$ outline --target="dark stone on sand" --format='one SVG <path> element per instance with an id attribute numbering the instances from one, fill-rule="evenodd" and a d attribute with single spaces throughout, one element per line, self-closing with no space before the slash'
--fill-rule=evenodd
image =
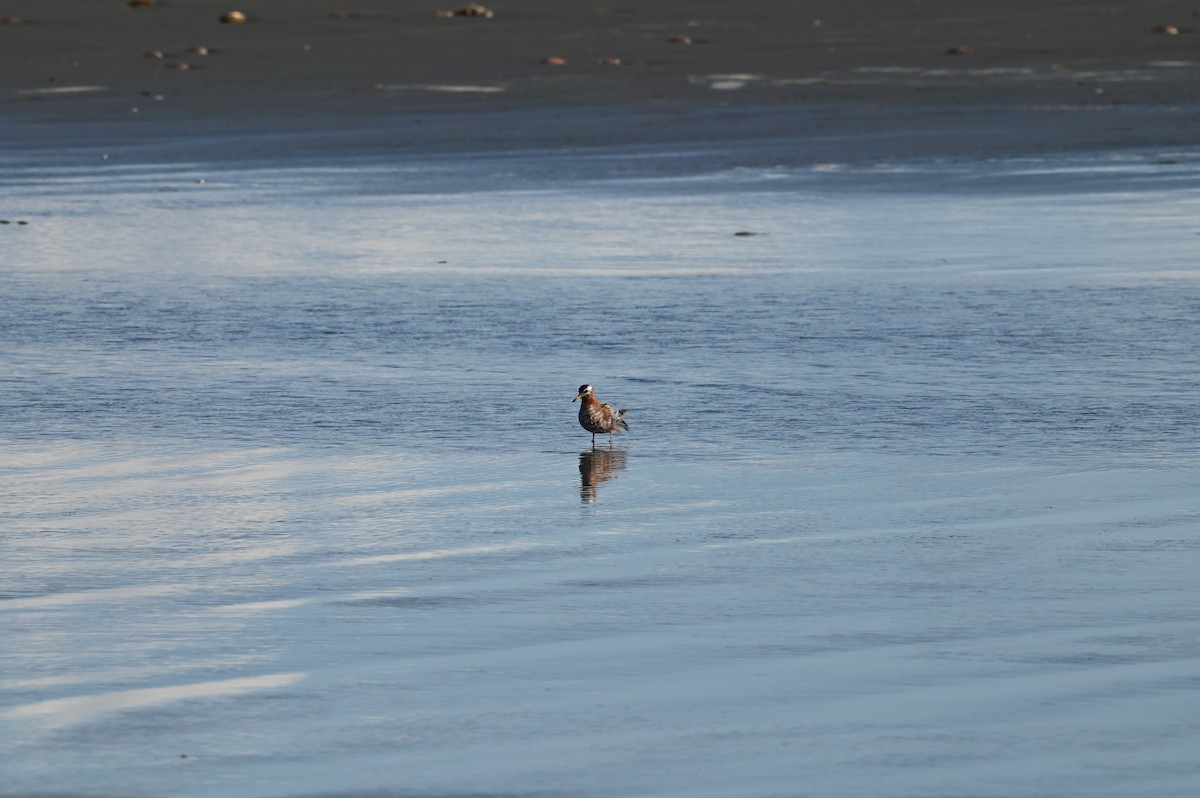
<path id="1" fill-rule="evenodd" d="M 688 36 L 676 36 L 667 40 L 669 44 L 685 45 L 689 45 L 693 44 L 693 39 Z"/>
<path id="2" fill-rule="evenodd" d="M 166 68 L 172 70 L 183 71 L 190 70 L 190 64 L 183 62 L 173 62 L 166 64 Z"/>
<path id="3" fill-rule="evenodd" d="M 228 12 L 220 17 L 219 21 L 224 24 L 242 24 L 246 23 L 248 18 L 244 12 L 236 11 L 237 10 Z"/>
<path id="4" fill-rule="evenodd" d="M 540 64 L 558 66 L 566 65 L 567 62 L 564 58 L 556 56 L 549 56 L 541 59 Z"/>
<path id="5" fill-rule="evenodd" d="M 495 16 L 495 11 L 478 4 L 470 4 L 456 12 L 456 16 L 491 18 Z"/>
<path id="6" fill-rule="evenodd" d="M 949 55 L 954 55 L 959 56 L 972 54 L 972 50 L 968 47 L 964 46 L 956 46 L 950 48 L 945 52 Z"/>
<path id="7" fill-rule="evenodd" d="M 0 25 L 11 26 L 15 26 L 24 24 L 24 20 L 19 17 L 7 17 L 0 20 Z"/>
<path id="8" fill-rule="evenodd" d="M 599 59 L 598 63 L 601 65 L 605 65 L 612 66 L 621 65 L 621 59 L 616 57 L 607 57 Z"/>
<path id="9" fill-rule="evenodd" d="M 165 53 L 160 50 L 150 50 L 143 53 L 144 57 L 157 59 L 161 59 L 165 57 Z"/>

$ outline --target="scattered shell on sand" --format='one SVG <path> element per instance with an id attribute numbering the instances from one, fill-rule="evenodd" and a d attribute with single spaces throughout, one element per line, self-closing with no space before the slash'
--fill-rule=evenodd
<path id="1" fill-rule="evenodd" d="M 1170 25 L 1160 25 L 1154 29 L 1156 33 L 1168 35 L 1178 35 L 1180 32 L 1176 26 Z"/>
<path id="2" fill-rule="evenodd" d="M 544 65 L 553 65 L 557 66 L 566 65 L 567 61 L 564 58 L 556 56 L 549 56 L 541 59 L 540 63 Z"/>
<path id="3" fill-rule="evenodd" d="M 231 11 L 220 17 L 220 22 L 227 24 L 243 24 L 247 22 L 247 18 L 246 14 L 240 11 Z"/>
<path id="4" fill-rule="evenodd" d="M 205 56 L 209 55 L 210 51 L 208 47 L 202 46 L 195 46 L 187 48 L 187 52 L 193 54 L 198 55 Z"/>
<path id="5" fill-rule="evenodd" d="M 598 63 L 601 65 L 605 65 L 612 66 L 621 65 L 621 59 L 616 57 L 607 57 L 599 59 Z"/>
<path id="6" fill-rule="evenodd" d="M 191 68 L 189 64 L 185 62 L 172 62 L 165 65 L 167 69 L 183 71 L 189 70 Z"/>
<path id="7" fill-rule="evenodd" d="M 456 15 L 461 16 L 491 18 L 495 15 L 494 11 L 478 4 L 473 3 L 457 11 Z"/>
<path id="8" fill-rule="evenodd" d="M 946 52 L 946 54 L 959 56 L 962 55 L 968 55 L 972 54 L 971 48 L 964 46 L 955 46 L 950 48 Z"/>
<path id="9" fill-rule="evenodd" d="M 165 57 L 165 53 L 160 50 L 147 50 L 143 55 L 148 58 L 161 59 Z"/>
<path id="10" fill-rule="evenodd" d="M 676 36 L 667 40 L 669 44 L 686 45 L 690 45 L 694 43 L 692 38 L 688 36 Z"/>

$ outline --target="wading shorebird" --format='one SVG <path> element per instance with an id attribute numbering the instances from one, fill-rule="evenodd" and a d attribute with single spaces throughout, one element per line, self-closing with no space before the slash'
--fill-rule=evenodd
<path id="1" fill-rule="evenodd" d="M 591 385 L 585 384 L 579 387 L 577 396 L 572 401 L 583 399 L 578 416 L 579 423 L 586 430 L 592 433 L 592 442 L 594 447 L 596 433 L 608 433 L 610 437 L 610 447 L 612 442 L 612 434 L 629 430 L 628 425 L 624 419 L 627 409 L 619 409 L 610 404 L 601 402 L 597 399 L 594 389 Z"/>

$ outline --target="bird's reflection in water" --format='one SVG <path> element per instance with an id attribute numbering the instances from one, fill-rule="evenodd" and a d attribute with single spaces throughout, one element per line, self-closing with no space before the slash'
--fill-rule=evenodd
<path id="1" fill-rule="evenodd" d="M 581 478 L 580 489 L 580 497 L 582 502 L 588 503 L 596 501 L 598 485 L 616 478 L 618 472 L 626 468 L 626 451 L 622 449 L 587 449 L 580 452 L 579 461 L 579 469 Z"/>

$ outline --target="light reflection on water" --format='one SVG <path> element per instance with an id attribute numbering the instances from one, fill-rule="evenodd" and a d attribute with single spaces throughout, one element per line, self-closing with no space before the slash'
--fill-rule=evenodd
<path id="1" fill-rule="evenodd" d="M 134 778 L 146 795 L 173 791 L 180 754 L 207 779 L 188 794 L 237 796 L 383 787 L 371 773 L 407 768 L 413 788 L 514 789 L 548 773 L 577 793 L 615 791 L 699 795 L 693 772 L 711 758 L 721 766 L 711 794 L 738 794 L 751 776 L 764 794 L 792 788 L 798 761 L 817 787 L 837 788 L 849 771 L 898 780 L 908 794 L 972 791 L 977 777 L 937 763 L 944 752 L 970 760 L 1004 751 L 1021 788 L 1053 770 L 1100 789 L 1091 760 L 1114 743 L 1176 763 L 1193 754 L 1162 742 L 1161 728 L 1195 732 L 1196 716 L 1171 697 L 1196 627 L 1186 596 L 1194 580 L 1200 336 L 1191 198 L 1182 192 L 1139 195 L 850 191 L 655 190 L 612 184 L 567 190 L 410 195 L 352 191 L 332 175 L 227 176 L 198 186 L 190 173 L 139 176 L 110 195 L 59 186 L 28 194 L 30 226 L 4 235 L 0 317 L 0 521 L 2 527 L 0 751 L 13 789 L 85 790 Z M 591 449 L 569 398 L 586 381 L 630 408 L 631 433 Z M 1065 673 L 1090 685 L 1087 706 L 1044 732 L 1046 701 L 1079 703 Z M 1145 684 L 1139 703 L 1121 685 Z"/>

